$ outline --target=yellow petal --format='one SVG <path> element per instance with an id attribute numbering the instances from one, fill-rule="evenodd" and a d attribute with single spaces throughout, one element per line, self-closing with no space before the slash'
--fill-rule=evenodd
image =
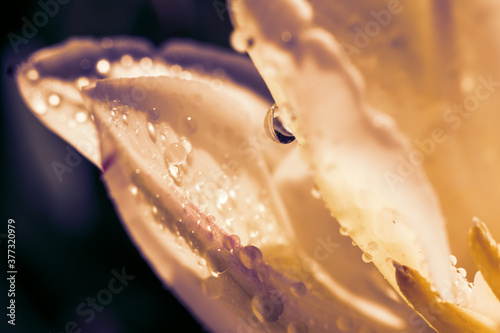
<path id="1" fill-rule="evenodd" d="M 469 239 L 469 244 L 474 261 L 481 272 L 484 278 L 498 299 L 500 300 L 500 248 L 491 235 L 485 223 L 475 218 L 474 225 L 470 230 Z"/>
<path id="2" fill-rule="evenodd" d="M 401 265 L 395 262 L 394 265 L 396 269 L 396 279 L 400 289 L 408 301 L 421 316 L 428 322 L 439 332 L 476 333 L 490 333 L 498 332 L 498 327 L 487 318 L 477 313 L 442 300 L 437 293 L 432 288 L 430 283 L 415 270 L 407 266 Z"/>

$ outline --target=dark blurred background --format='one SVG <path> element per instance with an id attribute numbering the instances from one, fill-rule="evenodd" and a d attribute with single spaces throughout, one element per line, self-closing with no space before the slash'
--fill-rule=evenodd
<path id="1" fill-rule="evenodd" d="M 18 0 L 3 4 L 2 15 L 3 26 L 1 104 L 1 200 L 0 245 L 2 256 L 0 260 L 0 332 L 205 332 L 156 277 L 127 236 L 108 198 L 97 169 L 85 160 L 59 181 L 50 163 L 56 161 L 64 164 L 67 144 L 46 129 L 28 110 L 21 99 L 12 76 L 16 64 L 24 60 L 33 52 L 45 46 L 58 43 L 73 35 L 107 36 L 120 35 L 144 36 L 157 45 L 171 37 L 191 38 L 229 48 L 230 22 L 222 0 L 54 0 L 26 1 Z M 78 315 L 76 308 L 89 297 L 95 297 L 103 289 L 107 289 L 113 270 L 121 272 L 122 268 L 135 278 L 102 309 L 88 324 L 84 321 L 90 317 Z M 16 326 L 7 325 L 7 223 L 8 219 L 16 220 Z M 45 3 L 59 3 L 59 10 L 27 42 L 17 44 L 17 53 L 8 37 L 10 32 L 23 37 L 22 30 L 26 20 L 32 22 Z M 78 330 L 68 323 L 72 321 L 78 325 Z"/>

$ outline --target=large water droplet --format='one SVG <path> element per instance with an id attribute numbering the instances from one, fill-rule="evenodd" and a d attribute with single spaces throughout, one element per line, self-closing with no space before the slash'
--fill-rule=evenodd
<path id="1" fill-rule="evenodd" d="M 179 143 L 173 143 L 165 149 L 164 156 L 167 163 L 167 164 L 178 165 L 184 162 L 187 156 L 187 153 L 184 147 L 184 146 Z"/>
<path id="2" fill-rule="evenodd" d="M 284 307 L 280 297 L 272 293 L 269 292 L 253 297 L 252 302 L 251 301 L 253 311 L 256 317 L 262 322 L 274 322 L 278 320 L 283 313 Z"/>
<path id="3" fill-rule="evenodd" d="M 240 250 L 240 259 L 245 267 L 251 269 L 257 266 L 261 263 L 262 263 L 263 257 L 262 253 L 259 248 L 256 247 L 252 245 L 249 245 Z"/>
<path id="4" fill-rule="evenodd" d="M 307 325 L 301 322 L 293 321 L 289 323 L 287 327 L 287 333 L 308 333 L 308 329 Z"/>
<path id="5" fill-rule="evenodd" d="M 286 129 L 279 116 L 279 111 L 278 107 L 275 103 L 267 112 L 265 117 L 264 124 L 265 132 L 273 141 L 284 144 L 288 144 L 294 141 L 295 139 L 294 135 L 290 131 Z"/>
<path id="6" fill-rule="evenodd" d="M 208 266 L 214 275 L 222 274 L 228 269 L 231 264 L 231 255 L 229 251 L 223 248 L 218 249 L 211 249 L 207 251 L 206 255 Z"/>

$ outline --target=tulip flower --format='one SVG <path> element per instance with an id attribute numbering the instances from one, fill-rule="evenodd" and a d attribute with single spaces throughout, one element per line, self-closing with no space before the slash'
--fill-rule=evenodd
<path id="1" fill-rule="evenodd" d="M 157 49 L 145 40 L 130 38 L 77 38 L 35 53 L 17 72 L 18 88 L 35 115 L 99 168 L 112 200 L 131 238 L 157 275 L 212 332 L 498 332 L 500 328 L 500 249 L 495 240 L 500 229 L 493 201 L 498 197 L 500 156 L 495 145 L 499 135 L 493 126 L 499 117 L 494 108 L 500 103 L 499 43 L 486 37 L 500 34 L 495 18 L 500 14 L 500 6 L 493 1 L 482 0 L 471 4 L 438 4 L 406 1 L 337 2 L 294 0 L 233 0 L 229 4 L 234 30 L 231 40 L 235 50 L 249 53 L 252 63 L 243 56 L 191 41 L 172 41 Z M 468 281 L 464 267 L 456 267 L 458 258 L 471 273 L 474 261 L 480 271 Z"/>

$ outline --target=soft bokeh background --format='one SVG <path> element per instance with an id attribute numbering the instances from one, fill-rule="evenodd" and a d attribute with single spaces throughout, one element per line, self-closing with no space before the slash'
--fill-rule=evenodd
<path id="1" fill-rule="evenodd" d="M 22 36 L 23 17 L 33 23 L 33 16 L 43 9 L 37 1 L 19 1 L 9 2 L 10 9 L 3 3 L 2 18 L 4 25 L 2 49 L 1 120 L 1 203 L 0 244 L 2 251 L 0 289 L 0 332 L 65 332 L 67 322 L 75 320 L 82 332 L 204 332 L 202 328 L 158 280 L 127 236 L 108 198 L 97 169 L 84 160 L 60 182 L 50 164 L 55 161 L 65 164 L 67 144 L 46 129 L 28 110 L 21 99 L 12 76 L 16 64 L 38 49 L 76 35 L 108 36 L 117 35 L 143 36 L 158 44 L 171 37 L 184 37 L 212 43 L 229 48 L 228 42 L 231 27 L 223 0 L 65 0 L 68 4 L 60 5 L 57 13 L 26 43 L 20 44 L 17 54 L 6 35 L 11 32 Z M 113 268 L 120 272 L 122 268 L 135 278 L 88 324 L 76 311 L 77 306 L 108 286 Z M 7 325 L 6 243 L 7 223 L 8 218 L 16 220 L 16 327 Z M 54 0 L 41 0 L 41 4 L 58 1 Z"/>

